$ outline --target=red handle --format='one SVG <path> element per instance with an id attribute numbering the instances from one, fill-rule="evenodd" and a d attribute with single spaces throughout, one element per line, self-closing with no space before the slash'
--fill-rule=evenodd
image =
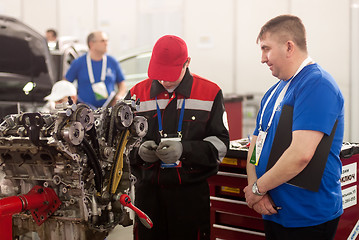
<path id="1" fill-rule="evenodd" d="M 124 206 L 128 207 L 134 211 L 137 215 L 144 226 L 150 229 L 151 228 L 153 227 L 153 223 L 151 219 L 143 212 L 132 204 L 131 202 L 131 198 L 126 194 L 122 194 L 120 197 L 120 203 Z"/>

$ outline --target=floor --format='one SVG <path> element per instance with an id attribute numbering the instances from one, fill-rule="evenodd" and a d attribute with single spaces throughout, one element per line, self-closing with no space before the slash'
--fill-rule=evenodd
<path id="1" fill-rule="evenodd" d="M 106 239 L 107 240 L 132 240 L 133 238 L 133 234 L 132 232 L 133 226 L 124 227 L 122 226 L 118 226 L 113 230 L 111 231 L 109 235 Z"/>
<path id="2" fill-rule="evenodd" d="M 132 240 L 133 238 L 133 225 L 126 227 L 124 227 L 120 225 L 119 225 L 116 227 L 111 231 L 106 239 L 107 240 Z M 131 210 L 129 208 L 125 207 L 125 209 L 129 212 L 130 218 L 131 219 L 133 220 L 135 217 L 135 213 Z M 130 191 L 133 193 L 130 195 L 132 200 L 134 199 L 133 192 L 134 194 L 134 191 Z"/>

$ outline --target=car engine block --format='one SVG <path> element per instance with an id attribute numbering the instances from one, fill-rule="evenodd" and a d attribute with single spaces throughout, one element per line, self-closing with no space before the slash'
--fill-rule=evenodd
<path id="1" fill-rule="evenodd" d="M 133 115 L 140 103 L 131 100 L 118 101 L 113 107 L 92 110 L 85 104 L 71 104 L 67 103 L 57 107 L 57 111 L 53 113 L 24 113 L 8 115 L 0 125 L 0 198 L 28 193 L 35 185 L 53 189 L 61 201 L 60 207 L 41 225 L 36 224 L 29 212 L 23 212 L 13 215 L 13 239 L 20 239 L 27 234 L 36 232 L 41 240 L 67 240 L 104 239 L 113 228 L 118 225 L 126 226 L 133 224 L 128 212 L 119 201 L 121 194 L 130 194 L 131 186 L 136 180 L 131 171 L 129 164 L 129 153 L 134 146 L 138 146 L 147 132 L 148 127 L 146 118 Z"/>

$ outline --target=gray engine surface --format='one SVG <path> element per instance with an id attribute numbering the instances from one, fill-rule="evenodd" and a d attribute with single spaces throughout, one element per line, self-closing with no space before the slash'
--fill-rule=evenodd
<path id="1" fill-rule="evenodd" d="M 143 137 L 147 132 L 147 120 L 142 117 L 135 117 L 133 113 L 138 105 L 133 100 L 119 101 L 112 107 L 93 110 L 84 104 L 72 105 L 66 104 L 55 113 L 27 113 L 8 115 L 0 125 L 0 174 L 2 174 L 0 185 L 0 198 L 28 193 L 35 185 L 53 188 L 62 203 L 58 210 L 40 226 L 36 225 L 28 211 L 13 215 L 13 237 L 22 236 L 29 232 L 36 232 L 41 240 L 65 240 L 104 239 L 110 231 L 118 224 L 126 226 L 132 223 L 128 213 L 118 200 L 122 193 L 130 194 L 131 184 L 136 180 L 131 174 L 129 163 L 129 153 L 132 148 L 140 143 Z"/>

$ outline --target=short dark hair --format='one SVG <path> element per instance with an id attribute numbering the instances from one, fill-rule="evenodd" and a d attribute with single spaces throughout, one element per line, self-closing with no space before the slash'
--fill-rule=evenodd
<path id="1" fill-rule="evenodd" d="M 95 32 L 92 32 L 88 35 L 87 40 L 87 44 L 90 49 L 90 42 L 93 41 L 94 41 L 95 37 Z"/>
<path id="2" fill-rule="evenodd" d="M 45 32 L 47 33 L 51 33 L 56 39 L 57 37 L 57 31 L 56 30 L 51 28 L 52 29 L 49 29 Z"/>
<path id="3" fill-rule="evenodd" d="M 306 31 L 301 19 L 299 17 L 292 15 L 280 15 L 270 20 L 264 25 L 262 27 L 257 38 L 257 43 L 264 38 L 265 33 L 270 33 L 275 34 L 279 37 L 281 41 L 285 42 L 291 39 L 298 47 L 304 51 L 307 51 Z"/>

